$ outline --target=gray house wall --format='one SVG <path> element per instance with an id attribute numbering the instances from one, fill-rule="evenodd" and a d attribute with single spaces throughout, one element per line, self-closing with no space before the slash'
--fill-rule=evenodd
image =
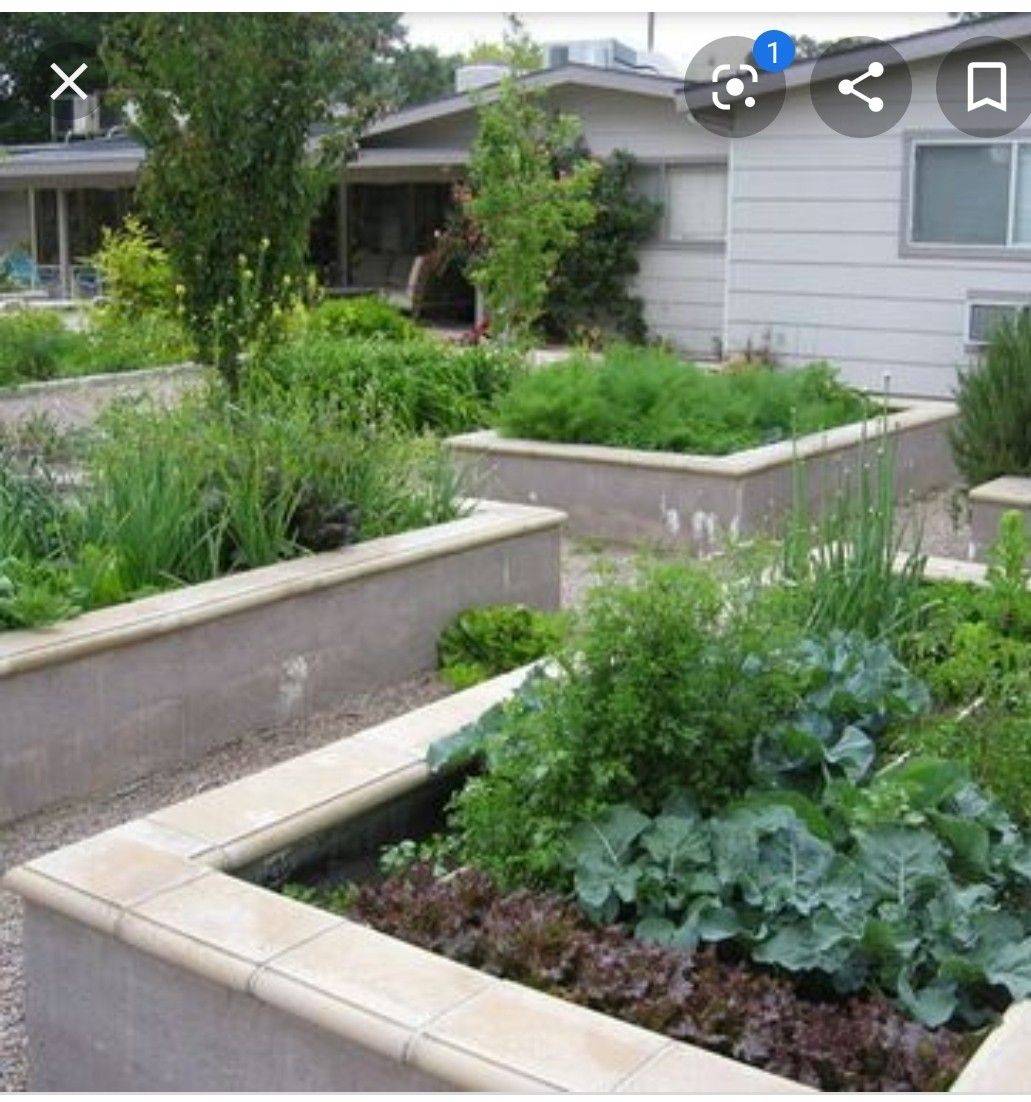
<path id="1" fill-rule="evenodd" d="M 955 385 L 956 371 L 976 355 L 966 344 L 966 316 L 969 297 L 1031 300 L 1031 259 L 995 250 L 930 247 L 906 248 L 905 225 L 908 209 L 908 153 L 914 136 L 927 134 L 962 142 L 964 136 L 949 125 L 936 101 L 935 82 L 940 58 L 912 65 L 913 101 L 901 122 L 884 136 L 864 139 L 837 136 L 816 116 L 806 87 L 790 92 L 779 118 L 761 134 L 734 142 L 732 153 L 726 332 L 730 353 L 768 346 L 779 363 L 798 364 L 822 358 L 831 361 L 851 383 L 879 388 L 887 371 L 895 393 L 946 397 Z"/>

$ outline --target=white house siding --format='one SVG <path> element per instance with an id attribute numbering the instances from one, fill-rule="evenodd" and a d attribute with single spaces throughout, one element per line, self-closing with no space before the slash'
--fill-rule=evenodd
<path id="1" fill-rule="evenodd" d="M 893 391 L 906 395 L 947 396 L 954 388 L 957 367 L 969 363 L 972 355 L 965 343 L 967 301 L 971 292 L 1031 297 L 1031 260 L 1010 258 L 973 259 L 963 255 L 911 256 L 901 247 L 907 137 L 926 130 L 955 141 L 964 139 L 944 118 L 934 94 L 938 60 L 912 66 L 914 98 L 902 122 L 886 135 L 865 139 L 846 138 L 830 131 L 815 114 L 806 87 L 790 93 L 778 120 L 760 135 L 736 141 L 732 152 L 726 334 L 730 353 L 769 347 L 779 363 L 798 364 L 824 358 L 836 365 L 849 382 L 879 389 L 888 371 Z"/>
<path id="2" fill-rule="evenodd" d="M 28 194 L 26 190 L 0 190 L 0 256 L 16 246 L 29 246 L 30 226 L 28 204 Z"/>
<path id="3" fill-rule="evenodd" d="M 556 108 L 580 118 L 585 140 L 592 152 L 605 157 L 617 149 L 626 149 L 644 163 L 726 163 L 726 141 L 707 132 L 676 112 L 673 95 L 652 96 L 565 84 L 548 91 L 549 102 Z M 641 268 L 633 289 L 644 301 L 645 317 L 651 336 L 666 339 L 693 356 L 710 358 L 718 354 L 723 330 L 724 262 L 722 241 L 693 244 L 656 244 L 644 247 L 639 254 Z M 377 135 L 365 143 L 368 148 L 467 149 L 477 132 L 474 111 L 463 112 Z"/>

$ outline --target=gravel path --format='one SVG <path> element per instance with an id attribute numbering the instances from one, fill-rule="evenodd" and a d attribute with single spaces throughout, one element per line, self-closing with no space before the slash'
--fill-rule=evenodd
<path id="1" fill-rule="evenodd" d="M 293 724 L 238 741 L 181 770 L 150 777 L 112 795 L 33 816 L 0 831 L 0 871 L 67 844 L 250 773 L 408 711 L 445 695 L 448 689 L 433 675 L 428 675 L 378 692 L 350 696 L 334 712 L 322 714 L 305 724 Z M 23 1024 L 23 985 L 21 953 L 21 907 L 14 895 L 0 890 L 0 1090 L 12 1091 L 26 1090 L 26 1042 Z M 567 539 L 563 541 L 562 606 L 578 605 L 601 571 L 614 570 L 616 577 L 628 577 L 638 553 L 634 548 L 605 545 L 597 541 Z M 922 526 L 925 553 L 964 558 L 969 534 L 965 523 L 954 523 L 953 490 L 929 498 L 902 511 L 907 527 Z"/>
<path id="2" fill-rule="evenodd" d="M 306 725 L 292 724 L 232 744 L 179 771 L 155 775 L 113 795 L 29 817 L 0 832 L 0 870 L 6 868 L 208 789 L 228 782 L 438 699 L 449 691 L 434 675 L 428 675 L 376 693 L 348 696 L 335 711 L 317 716 Z M 0 1089 L 11 1091 L 27 1090 L 26 1041 L 23 1024 L 23 985 L 21 951 L 21 905 L 13 894 L 0 890 Z"/>

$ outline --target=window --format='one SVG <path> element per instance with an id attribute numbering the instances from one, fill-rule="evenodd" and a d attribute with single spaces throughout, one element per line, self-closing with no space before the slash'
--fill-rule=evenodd
<path id="1" fill-rule="evenodd" d="M 686 244 L 724 241 L 726 229 L 726 200 L 727 174 L 725 165 L 662 164 L 639 166 L 637 180 L 639 190 L 662 204 L 662 216 L 657 231 L 656 240 L 670 244 Z"/>
<path id="2" fill-rule="evenodd" d="M 937 143 L 917 143 L 914 148 L 912 186 L 911 241 L 917 244 L 941 244 L 967 246 L 1009 246 L 1031 245 L 1031 144 L 1001 141 L 997 142 Z"/>
<path id="3" fill-rule="evenodd" d="M 1019 314 L 1026 314 L 1031 309 L 1030 305 L 1008 302 L 970 302 L 968 308 L 967 343 L 981 345 L 988 343 L 995 328 L 1001 324 L 1015 320 Z"/>

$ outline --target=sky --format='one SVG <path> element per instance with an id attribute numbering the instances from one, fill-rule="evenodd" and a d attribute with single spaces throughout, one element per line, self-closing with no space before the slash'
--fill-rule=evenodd
<path id="1" fill-rule="evenodd" d="M 677 14 L 656 13 L 655 49 L 673 61 L 678 69 L 685 68 L 698 49 L 717 38 L 736 34 L 752 39 L 765 29 L 778 28 L 792 35 L 807 34 L 819 40 L 862 35 L 887 39 L 950 23 L 948 13 L 890 14 L 851 13 L 711 14 Z M 537 41 L 614 37 L 640 50 L 646 47 L 646 15 L 642 13 L 579 13 L 532 13 L 521 17 L 528 32 Z M 444 53 L 462 52 L 478 41 L 499 41 L 506 22 L 501 13 L 419 13 L 406 14 L 404 19 L 409 31 L 409 41 L 415 45 L 435 45 Z"/>

